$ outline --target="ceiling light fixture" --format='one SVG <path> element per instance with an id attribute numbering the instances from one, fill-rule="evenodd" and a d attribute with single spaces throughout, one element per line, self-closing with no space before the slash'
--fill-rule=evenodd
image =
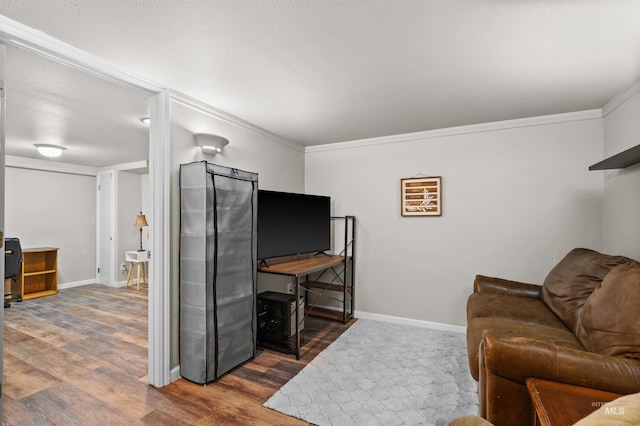
<path id="1" fill-rule="evenodd" d="M 59 157 L 66 148 L 60 146 L 47 144 L 34 144 L 34 146 L 38 151 L 42 155 L 51 158 Z"/>
<path id="2" fill-rule="evenodd" d="M 200 133 L 198 134 L 194 134 L 195 139 L 204 154 L 215 155 L 221 152 L 225 146 L 229 144 L 229 140 L 220 136 L 215 135 L 211 134 L 206 134 Z"/>
<path id="3" fill-rule="evenodd" d="M 150 117 L 143 117 L 139 119 L 141 120 L 140 121 L 146 125 L 149 125 L 150 123 Z"/>

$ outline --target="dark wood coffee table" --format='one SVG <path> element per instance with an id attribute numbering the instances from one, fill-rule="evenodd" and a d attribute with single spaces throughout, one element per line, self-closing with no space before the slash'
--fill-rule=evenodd
<path id="1" fill-rule="evenodd" d="M 532 403 L 533 418 L 531 423 L 535 426 L 564 426 L 571 425 L 590 414 L 605 403 L 623 395 L 577 386 L 535 378 L 526 378 L 526 384 Z"/>

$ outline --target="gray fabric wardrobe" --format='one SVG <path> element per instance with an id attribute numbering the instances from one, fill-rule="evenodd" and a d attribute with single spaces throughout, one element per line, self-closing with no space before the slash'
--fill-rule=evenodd
<path id="1" fill-rule="evenodd" d="M 180 364 L 182 377 L 197 383 L 207 383 L 217 379 L 235 367 L 254 357 L 256 352 L 256 309 L 257 251 L 256 238 L 258 179 L 257 174 L 211 164 L 203 161 L 180 165 L 181 221 L 180 234 Z"/>

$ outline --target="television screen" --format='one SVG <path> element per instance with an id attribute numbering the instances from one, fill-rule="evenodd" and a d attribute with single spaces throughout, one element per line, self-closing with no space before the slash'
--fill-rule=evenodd
<path id="1" fill-rule="evenodd" d="M 320 252 L 330 249 L 330 197 L 273 191 L 259 190 L 258 197 L 257 250 L 259 260 L 304 253 Z"/>

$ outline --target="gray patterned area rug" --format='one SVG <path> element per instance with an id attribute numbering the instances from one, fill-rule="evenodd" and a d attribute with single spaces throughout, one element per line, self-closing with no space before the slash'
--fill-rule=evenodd
<path id="1" fill-rule="evenodd" d="M 377 425 L 391 426 L 400 425 L 444 425 L 456 418 L 478 413 L 477 385 L 470 375 L 467 362 L 465 334 L 367 319 L 360 319 L 314 359 L 297 375 L 272 396 L 263 406 L 320 426 Z"/>

